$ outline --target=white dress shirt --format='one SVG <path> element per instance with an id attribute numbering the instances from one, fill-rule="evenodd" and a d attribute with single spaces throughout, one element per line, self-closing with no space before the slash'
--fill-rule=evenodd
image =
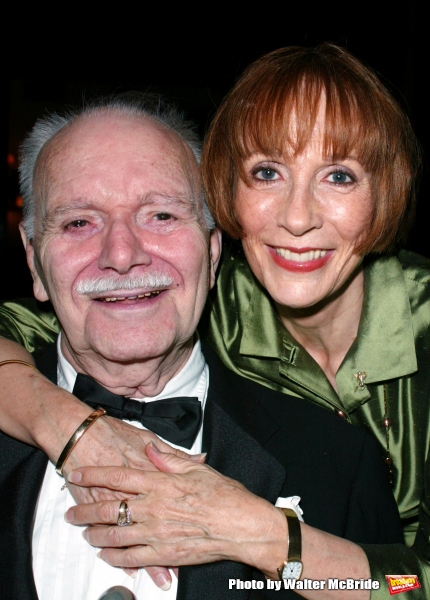
<path id="1" fill-rule="evenodd" d="M 139 600 L 175 600 L 177 592 L 177 577 L 172 572 L 172 585 L 169 591 L 163 591 L 156 587 L 144 569 L 139 569 L 137 577 L 133 578 L 120 569 L 109 565 L 96 556 L 99 550 L 89 545 L 82 537 L 83 528 L 66 523 L 64 515 L 68 508 L 76 504 L 68 490 L 61 490 L 64 480 L 56 474 L 54 464 L 48 463 L 37 506 L 33 534 L 33 567 L 36 586 L 40 600 L 98 600 L 102 593 L 111 587 L 121 585 L 131 590 Z M 159 396 L 143 399 L 148 402 L 160 399 L 177 396 L 191 396 L 198 397 L 204 410 L 209 382 L 209 371 L 201 350 L 200 341 L 197 341 L 189 360 L 177 375 L 169 381 Z M 72 393 L 77 373 L 62 354 L 59 337 L 58 344 L 58 385 Z M 201 428 L 191 450 L 182 449 L 192 454 L 201 453 L 202 432 Z M 144 428 L 139 422 L 132 422 L 135 427 Z"/>

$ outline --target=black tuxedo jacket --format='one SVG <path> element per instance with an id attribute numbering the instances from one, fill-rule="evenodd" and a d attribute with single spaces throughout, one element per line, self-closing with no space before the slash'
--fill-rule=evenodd
<path id="1" fill-rule="evenodd" d="M 225 368 L 211 348 L 204 346 L 204 352 L 209 368 L 209 389 L 204 418 L 203 449 L 208 452 L 207 462 L 218 471 L 241 482 L 252 492 L 274 503 L 279 496 L 300 495 L 306 523 L 359 543 L 391 543 L 402 542 L 400 522 L 396 505 L 388 485 L 386 469 L 376 444 L 368 434 L 348 424 L 329 412 L 301 399 L 278 393 L 237 375 Z M 32 528 L 36 504 L 48 460 L 44 453 L 0 433 L 0 577 L 4 597 L 16 600 L 37 600 L 32 568 Z M 228 561 L 180 568 L 177 600 L 241 600 L 257 598 L 299 598 L 293 592 L 229 588 L 229 580 L 265 580 L 262 574 L 249 566 Z M 55 346 L 38 367 L 56 383 L 56 353 Z"/>

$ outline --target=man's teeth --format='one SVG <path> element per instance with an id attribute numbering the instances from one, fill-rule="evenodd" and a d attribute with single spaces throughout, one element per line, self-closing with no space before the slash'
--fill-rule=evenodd
<path id="1" fill-rule="evenodd" d="M 327 253 L 327 250 L 323 250 L 321 249 L 317 250 L 313 250 L 306 252 L 301 253 L 293 252 L 287 249 L 281 248 L 275 248 L 276 253 L 286 259 L 295 262 L 302 263 L 324 257 Z"/>
<path id="2" fill-rule="evenodd" d="M 146 297 L 148 297 L 155 296 L 160 294 L 161 290 L 157 291 L 154 291 L 143 294 L 134 296 L 115 298 L 117 297 L 109 297 L 101 298 L 102 301 L 107 302 L 114 302 L 128 300 L 142 299 Z"/>

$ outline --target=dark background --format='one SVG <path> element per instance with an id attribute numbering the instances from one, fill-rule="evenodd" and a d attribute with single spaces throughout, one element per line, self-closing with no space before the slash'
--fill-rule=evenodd
<path id="1" fill-rule="evenodd" d="M 426 209 L 429 187 L 428 158 L 430 150 L 428 75 L 428 35 L 422 25 L 425 20 L 420 4 L 412 2 L 396 12 L 391 3 L 314 5 L 302 2 L 303 6 L 282 4 L 248 5 L 232 5 L 222 10 L 203 4 L 199 9 L 207 11 L 207 18 L 184 7 L 177 19 L 163 3 L 149 14 L 142 6 L 137 12 L 126 5 L 106 22 L 88 23 L 82 7 L 75 7 L 71 18 L 40 27 L 29 36 L 21 32 L 7 52 L 2 76 L 4 84 L 0 125 L 0 136 L 3 157 L 0 184 L 0 249 L 5 270 L 0 291 L 0 299 L 31 295 L 31 283 L 16 227 L 21 217 L 16 165 L 19 144 L 38 116 L 48 111 L 82 103 L 97 95 L 134 89 L 162 93 L 175 101 L 203 134 L 220 101 L 246 66 L 260 55 L 282 46 L 291 45 L 312 46 L 323 41 L 330 41 L 345 47 L 376 71 L 409 115 L 422 146 L 424 155 L 424 169 L 419 195 L 417 222 L 408 242 L 409 248 L 429 257 L 430 249 Z M 100 4 L 97 10 L 106 11 Z"/>

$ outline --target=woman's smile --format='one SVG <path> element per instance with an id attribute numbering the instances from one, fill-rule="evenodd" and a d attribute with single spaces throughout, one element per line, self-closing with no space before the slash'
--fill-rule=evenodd
<path id="1" fill-rule="evenodd" d="M 332 250 L 313 248 L 303 248 L 297 249 L 268 246 L 268 250 L 275 263 L 282 268 L 294 272 L 309 272 L 323 267 L 330 259 L 333 254 Z"/>

